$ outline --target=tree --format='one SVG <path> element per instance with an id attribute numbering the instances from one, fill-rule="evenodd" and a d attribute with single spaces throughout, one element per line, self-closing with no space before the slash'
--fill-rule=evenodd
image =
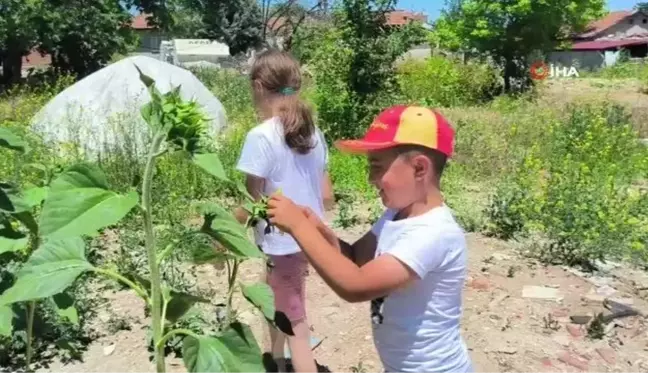
<path id="1" fill-rule="evenodd" d="M 43 16 L 45 21 L 39 30 L 39 50 L 52 56 L 52 65 L 59 72 L 69 72 L 81 77 L 97 70 L 105 65 L 115 53 L 126 53 L 135 40 L 134 35 L 130 27 L 130 15 L 116 0 L 50 0 L 46 2 Z"/>
<path id="2" fill-rule="evenodd" d="M 583 31 L 589 22 L 601 16 L 604 10 L 604 0 L 548 0 L 540 1 L 518 0 L 503 0 L 495 2 L 488 0 L 463 0 L 452 4 L 451 8 L 441 16 L 436 26 L 436 33 L 443 36 L 457 47 L 474 49 L 493 58 L 503 70 L 505 89 L 511 91 L 513 78 L 522 78 L 524 87 L 529 84 L 527 69 L 527 58 L 533 53 L 546 54 L 569 39 L 575 33 Z"/>
<path id="3" fill-rule="evenodd" d="M 22 58 L 30 53 L 30 51 L 38 44 L 38 28 L 43 22 L 43 8 L 44 4 L 43 0 L 0 0 L 0 63 L 3 66 L 1 83 L 9 85 L 16 83 L 21 77 L 22 63 Z"/>
<path id="4" fill-rule="evenodd" d="M 245 53 L 249 49 L 258 47 L 263 43 L 262 34 L 262 15 L 260 7 L 256 0 L 192 0 L 190 6 L 197 12 L 202 15 L 202 21 L 204 25 L 201 35 L 203 37 L 222 42 L 228 45 L 230 49 L 230 54 L 235 55 L 241 53 Z"/>

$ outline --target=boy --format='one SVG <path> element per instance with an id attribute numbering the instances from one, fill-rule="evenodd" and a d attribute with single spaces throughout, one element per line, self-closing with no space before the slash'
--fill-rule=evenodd
<path id="1" fill-rule="evenodd" d="M 462 313 L 462 291 L 465 279 L 467 250 L 463 231 L 455 221 L 451 211 L 444 203 L 439 185 L 446 159 L 452 155 L 454 144 L 454 131 L 440 114 L 430 109 L 419 107 L 395 106 L 384 111 L 377 117 L 362 140 L 339 141 L 335 145 L 342 151 L 367 154 L 370 167 L 369 180 L 378 190 L 386 210 L 370 231 L 352 245 L 342 241 L 309 210 L 298 206 L 284 196 L 272 196 L 268 211 L 271 223 L 293 236 L 317 272 L 338 295 L 349 302 L 370 301 L 376 348 L 387 372 L 472 372 L 472 364 L 460 332 L 460 320 Z"/>

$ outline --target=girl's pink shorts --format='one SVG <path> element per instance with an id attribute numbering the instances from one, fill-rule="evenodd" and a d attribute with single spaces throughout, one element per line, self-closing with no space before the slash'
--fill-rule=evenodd
<path id="1" fill-rule="evenodd" d="M 273 289 L 275 300 L 275 304 L 276 310 L 284 313 L 292 323 L 305 319 L 306 314 L 305 309 L 305 279 L 308 274 L 308 263 L 304 254 L 300 252 L 295 254 L 285 255 L 268 255 L 271 262 L 267 269 L 268 273 L 267 278 L 269 286 Z"/>

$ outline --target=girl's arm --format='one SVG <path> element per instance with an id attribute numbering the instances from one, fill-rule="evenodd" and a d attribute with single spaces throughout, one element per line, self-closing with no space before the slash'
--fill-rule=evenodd
<path id="1" fill-rule="evenodd" d="M 323 203 L 325 210 L 330 211 L 334 206 L 335 202 L 334 200 L 333 189 L 328 172 L 325 171 L 323 181 L 322 189 L 323 199 Z"/>
<path id="2" fill-rule="evenodd" d="M 265 183 L 265 179 L 257 177 L 252 175 L 246 174 L 246 188 L 249 194 L 257 201 L 261 199 L 262 193 Z M 234 215 L 239 223 L 244 224 L 246 223 L 248 218 L 248 212 L 240 206 L 235 209 Z"/>

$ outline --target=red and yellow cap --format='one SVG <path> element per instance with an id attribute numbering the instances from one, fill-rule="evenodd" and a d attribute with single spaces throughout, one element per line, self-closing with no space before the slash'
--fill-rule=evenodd
<path id="1" fill-rule="evenodd" d="M 369 151 L 381 150 L 400 145 L 418 145 L 439 151 L 449 158 L 452 156 L 454 148 L 454 131 L 445 118 L 437 111 L 423 107 L 398 105 L 388 108 L 379 114 L 371 125 L 362 139 L 356 140 L 342 140 L 335 143 L 336 147 L 342 151 L 352 153 L 365 153 Z"/>

